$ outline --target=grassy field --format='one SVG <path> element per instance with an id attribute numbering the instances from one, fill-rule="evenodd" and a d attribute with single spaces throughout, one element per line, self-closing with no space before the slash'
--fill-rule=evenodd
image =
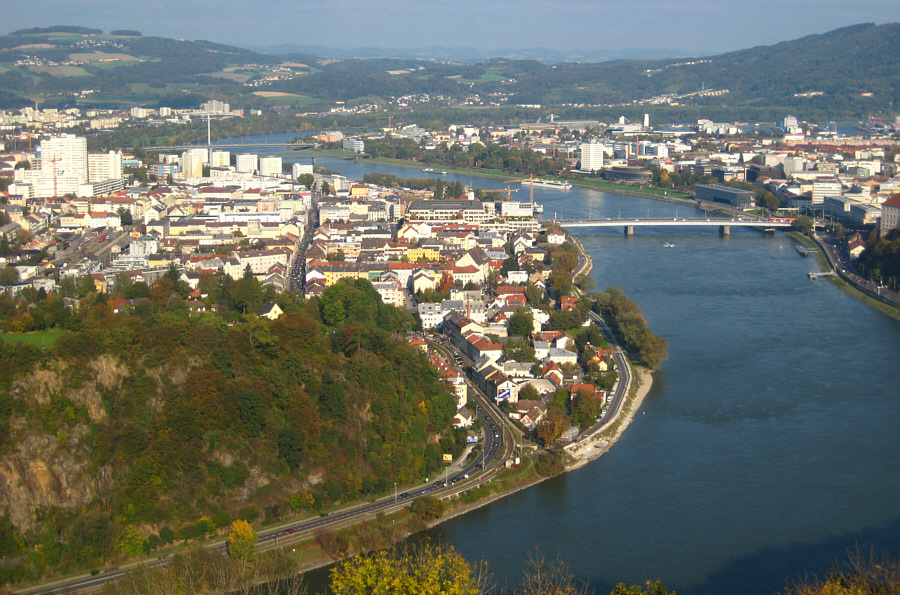
<path id="1" fill-rule="evenodd" d="M 306 96 L 290 94 L 292 95 L 271 96 L 265 97 L 268 104 L 275 105 L 301 107 L 314 103 L 316 100 Z"/>
<path id="2" fill-rule="evenodd" d="M 0 333 L 0 337 L 4 342 L 13 343 L 23 343 L 33 345 L 39 347 L 43 346 L 50 347 L 54 344 L 56 338 L 65 332 L 56 330 L 58 331 L 48 331 L 25 333 L 8 333 L 6 332 Z"/>

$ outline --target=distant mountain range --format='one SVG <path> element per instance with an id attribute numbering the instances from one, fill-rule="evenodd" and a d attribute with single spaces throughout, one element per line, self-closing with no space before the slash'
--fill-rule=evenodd
<path id="1" fill-rule="evenodd" d="M 862 24 L 771 45 L 700 58 L 650 57 L 667 53 L 663 50 L 646 50 L 647 57 L 622 59 L 630 50 L 609 51 L 608 55 L 581 55 L 538 48 L 510 51 L 484 58 L 485 52 L 443 47 L 392 51 L 376 48 L 340 50 L 318 46 L 284 45 L 250 49 L 207 42 L 141 36 L 138 31 L 120 30 L 105 34 L 89 29 L 66 26 L 24 30 L 0 37 L 0 108 L 27 105 L 38 99 L 49 105 L 131 105 L 187 107 L 213 97 L 241 107 L 292 106 L 312 110 L 333 105 L 335 101 L 383 103 L 402 96 L 441 97 L 441 105 L 491 103 L 501 105 L 538 104 L 570 117 L 597 117 L 598 109 L 626 113 L 661 110 L 683 119 L 718 111 L 734 118 L 773 117 L 786 112 L 817 118 L 863 118 L 869 113 L 893 116 L 900 102 L 900 23 L 882 25 Z"/>
<path id="2" fill-rule="evenodd" d="M 684 57 L 684 53 L 662 48 L 603 49 L 590 51 L 560 50 L 538 47 L 533 48 L 481 50 L 472 48 L 435 46 L 420 48 L 382 48 L 378 47 L 338 48 L 319 45 L 278 44 L 270 46 L 244 46 L 248 49 L 264 54 L 279 55 L 305 54 L 331 60 L 365 59 L 382 58 L 476 62 L 499 58 L 518 60 L 535 60 L 551 64 L 565 62 L 599 62 L 623 59 L 657 59 L 677 57 Z"/>

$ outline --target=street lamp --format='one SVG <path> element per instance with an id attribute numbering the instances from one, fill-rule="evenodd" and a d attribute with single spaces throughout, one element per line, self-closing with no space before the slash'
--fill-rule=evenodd
<path id="1" fill-rule="evenodd" d="M 397 501 L 397 484 L 398 483 L 394 482 L 394 502 L 396 505 Z"/>

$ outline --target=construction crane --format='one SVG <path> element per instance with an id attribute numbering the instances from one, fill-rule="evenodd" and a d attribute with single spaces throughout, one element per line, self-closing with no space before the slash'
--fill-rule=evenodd
<path id="1" fill-rule="evenodd" d="M 389 114 L 385 116 L 377 116 L 377 118 L 375 119 L 382 120 L 387 119 L 388 121 L 388 125 L 387 130 L 393 130 L 392 123 L 392 116 L 393 115 Z"/>
<path id="2" fill-rule="evenodd" d="M 55 153 L 52 158 L 47 160 L 53 164 L 53 189 L 54 199 L 58 197 L 58 178 L 59 174 L 65 172 L 58 172 L 56 163 L 61 160 Z M 43 170 L 43 163 L 42 168 Z"/>
<path id="3" fill-rule="evenodd" d="M 529 178 L 516 180 L 507 180 L 502 183 L 520 183 L 529 182 L 530 188 L 530 204 L 534 207 L 534 183 L 535 179 L 532 173 Z"/>
<path id="4" fill-rule="evenodd" d="M 511 189 L 508 185 L 505 189 L 497 189 L 485 190 L 482 192 L 489 193 L 506 193 L 507 197 L 507 201 L 511 201 L 511 192 L 518 192 L 518 189 Z"/>

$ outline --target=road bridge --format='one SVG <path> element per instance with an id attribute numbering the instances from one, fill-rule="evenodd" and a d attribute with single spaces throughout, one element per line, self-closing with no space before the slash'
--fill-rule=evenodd
<path id="1" fill-rule="evenodd" d="M 634 235 L 634 227 L 718 227 L 721 235 L 730 235 L 730 228 L 734 226 L 747 227 L 773 231 L 778 228 L 792 228 L 792 222 L 753 218 L 727 218 L 675 217 L 671 218 L 661 217 L 641 218 L 569 219 L 562 219 L 555 221 L 565 228 L 606 227 L 623 227 L 626 235 Z"/>
<path id="2" fill-rule="evenodd" d="M 317 145 L 313 143 L 299 143 L 281 142 L 279 143 L 262 143 L 218 144 L 207 145 L 201 144 L 171 145 L 167 145 L 146 147 L 147 150 L 163 151 L 172 151 L 210 148 L 214 150 L 219 149 L 234 149 L 239 148 L 243 149 L 260 148 L 276 148 L 289 147 L 294 150 L 314 149 Z"/>

